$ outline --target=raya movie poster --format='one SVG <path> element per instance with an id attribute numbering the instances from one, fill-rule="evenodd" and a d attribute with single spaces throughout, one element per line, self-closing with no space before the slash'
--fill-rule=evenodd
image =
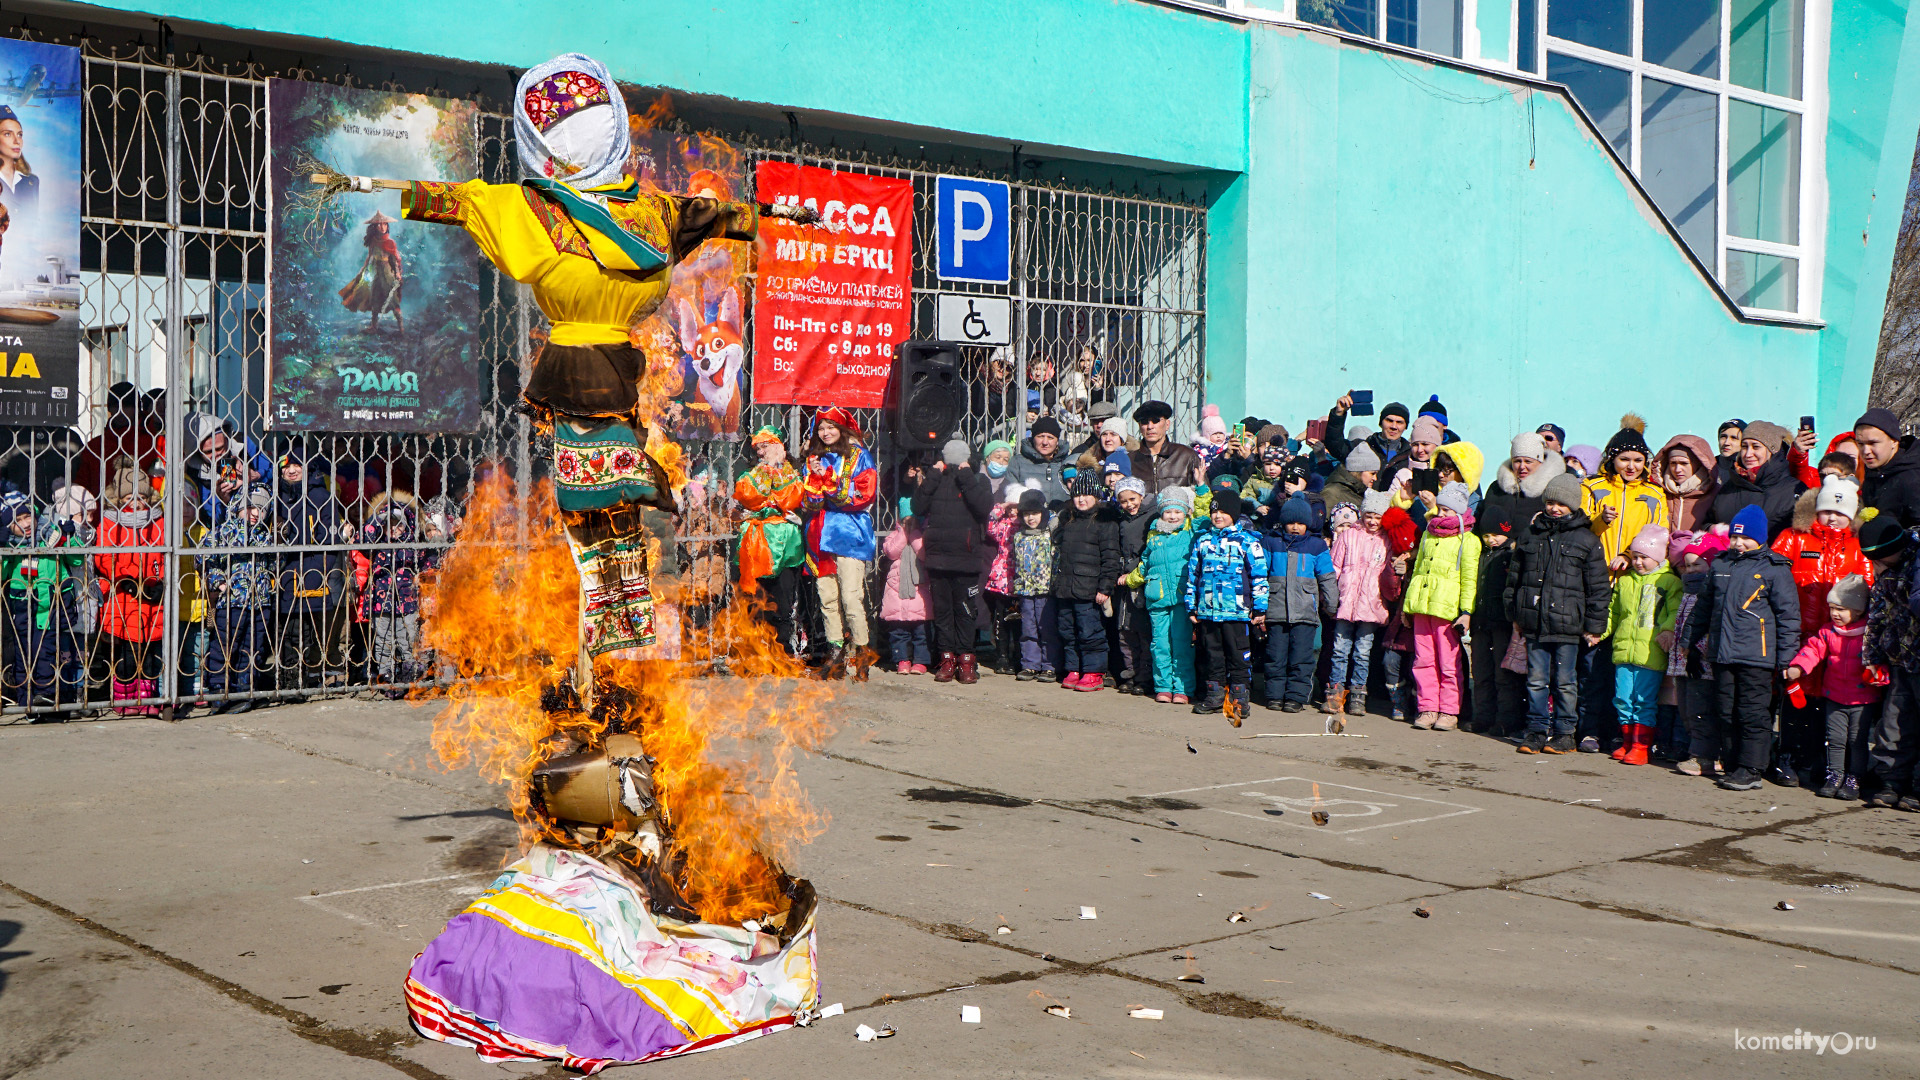
<path id="1" fill-rule="evenodd" d="M 79 356 L 81 335 L 80 284 L 81 155 L 83 94 L 82 65 L 79 49 L 9 39 L 0 41 L 0 426 L 64 427 L 77 423 L 80 403 Z"/>
<path id="2" fill-rule="evenodd" d="M 663 398 L 656 411 L 668 437 L 683 443 L 716 440 L 739 441 L 748 401 L 743 297 L 750 291 L 753 249 L 749 242 L 710 239 L 688 258 L 672 266 L 668 299 L 637 328 L 639 346 L 647 353 L 653 390 Z M 747 191 L 738 153 L 724 142 L 707 136 L 641 128 L 632 134 L 632 171 L 642 185 L 666 192 L 739 200 Z M 649 115 L 653 110 L 638 102 L 629 102 L 630 116 Z"/>
<path id="3" fill-rule="evenodd" d="M 311 187 L 306 173 L 314 162 L 351 174 L 463 181 L 476 176 L 476 104 L 409 93 L 355 89 L 317 82 L 271 79 L 267 89 L 272 210 L 269 261 L 269 418 L 275 429 L 383 432 L 466 432 L 476 429 L 480 412 L 478 353 L 480 255 L 466 233 L 403 220 L 398 191 L 350 192 L 322 203 L 297 197 Z"/>

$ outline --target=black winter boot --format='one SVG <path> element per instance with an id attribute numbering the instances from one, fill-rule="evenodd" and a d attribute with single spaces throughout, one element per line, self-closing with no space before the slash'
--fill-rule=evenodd
<path id="1" fill-rule="evenodd" d="M 1216 714 L 1222 712 L 1226 699 L 1226 689 L 1220 684 L 1208 681 L 1204 698 L 1192 705 L 1192 713 L 1201 715 Z"/>

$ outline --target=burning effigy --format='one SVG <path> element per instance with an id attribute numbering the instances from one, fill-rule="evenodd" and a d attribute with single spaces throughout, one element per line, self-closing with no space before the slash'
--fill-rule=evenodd
<path id="1" fill-rule="evenodd" d="M 664 436 L 636 328 L 666 300 L 671 268 L 711 238 L 752 239 L 762 214 L 815 222 L 812 210 L 734 202 L 708 189 L 687 196 L 654 190 L 629 173 L 629 114 L 609 72 L 591 58 L 569 53 L 527 71 L 515 90 L 515 140 L 527 178 L 518 184 L 356 178 L 303 162 L 325 195 L 397 187 L 406 219 L 462 227 L 503 274 L 527 285 L 552 326 L 525 386 L 523 404 L 552 446 L 551 476 L 525 505 L 504 476 L 482 484 L 433 587 L 425 643 L 460 675 L 435 726 L 439 758 L 508 784 L 524 851 L 416 957 L 405 982 L 410 1018 L 427 1037 L 473 1047 L 487 1061 L 555 1059 L 583 1072 L 714 1048 L 804 1021 L 818 1006 L 812 888 L 781 870 L 781 857 L 824 827 L 795 780 L 792 756 L 826 736 L 825 688 L 799 679 L 687 679 L 668 645 L 701 644 L 741 675 L 798 676 L 802 671 L 746 597 L 701 622 L 702 643 L 683 642 L 678 610 L 713 584 L 690 578 L 656 596 L 662 517 L 676 512 L 675 491 L 687 484 L 679 447 Z"/>

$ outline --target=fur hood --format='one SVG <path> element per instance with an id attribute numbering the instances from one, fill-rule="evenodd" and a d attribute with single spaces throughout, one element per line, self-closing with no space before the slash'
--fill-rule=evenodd
<path id="1" fill-rule="evenodd" d="M 1809 532 L 1816 522 L 1816 504 L 1819 493 L 1819 489 L 1808 489 L 1795 500 L 1791 524 L 1792 529 L 1802 532 Z M 1850 521 L 1849 530 L 1857 534 L 1861 521 L 1857 516 Z"/>
<path id="2" fill-rule="evenodd" d="M 1517 494 L 1530 499 L 1541 497 L 1548 482 L 1567 471 L 1563 456 L 1558 451 L 1548 451 L 1543 464 L 1523 481 L 1517 479 L 1512 469 L 1512 457 L 1503 461 L 1498 470 L 1496 481 L 1501 491 L 1509 495 Z"/>

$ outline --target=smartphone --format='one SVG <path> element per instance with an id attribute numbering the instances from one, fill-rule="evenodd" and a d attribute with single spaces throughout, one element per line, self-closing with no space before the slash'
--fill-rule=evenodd
<path id="1" fill-rule="evenodd" d="M 1801 416 L 1800 421 L 1800 429 L 1810 431 L 1815 430 L 1815 417 L 1809 414 Z"/>
<path id="2" fill-rule="evenodd" d="M 1236 441 L 1244 440 L 1247 430 L 1245 423 L 1237 423 L 1233 429 L 1233 439 Z"/>
<path id="3" fill-rule="evenodd" d="M 1355 404 L 1371 404 L 1373 401 L 1373 390 L 1357 390 L 1351 391 L 1350 397 Z"/>
<path id="4" fill-rule="evenodd" d="M 1370 416 L 1374 414 L 1374 406 L 1371 400 L 1361 401 L 1356 399 L 1348 415 L 1359 416 Z"/>
<path id="5" fill-rule="evenodd" d="M 1438 494 L 1439 482 L 1437 469 L 1412 469 L 1411 487 L 1415 493 L 1423 491 Z"/>

